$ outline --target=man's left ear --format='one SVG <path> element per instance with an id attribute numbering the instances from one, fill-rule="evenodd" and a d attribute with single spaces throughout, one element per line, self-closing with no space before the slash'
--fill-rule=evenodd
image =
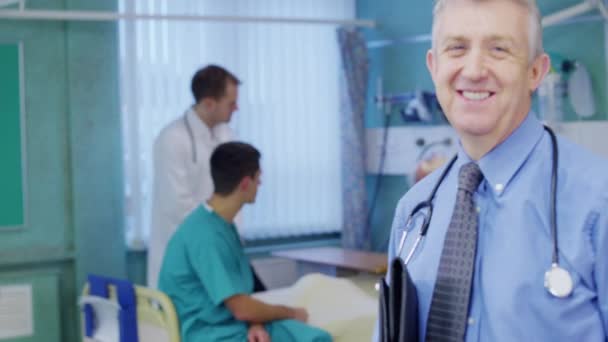
<path id="1" fill-rule="evenodd" d="M 247 191 L 248 187 L 249 187 L 251 182 L 251 178 L 250 177 L 246 177 L 241 180 L 239 187 L 241 191 Z"/>
<path id="2" fill-rule="evenodd" d="M 213 98 L 209 97 L 208 99 L 207 97 L 205 104 L 207 111 L 214 114 L 217 108 L 217 100 L 216 100 Z"/>
<path id="3" fill-rule="evenodd" d="M 204 104 L 206 110 L 211 111 L 214 109 L 215 103 L 214 99 L 210 98 L 212 97 L 208 97 L 202 100 L 202 101 Z"/>
<path id="4" fill-rule="evenodd" d="M 434 83 L 435 81 L 436 67 L 436 63 L 435 56 L 434 51 L 432 48 L 427 51 L 426 58 L 426 62 L 427 68 L 430 74 L 433 81 Z"/>
<path id="5" fill-rule="evenodd" d="M 530 81 L 529 88 L 531 92 L 535 91 L 539 86 L 543 79 L 549 71 L 551 64 L 550 57 L 545 53 L 544 53 L 537 57 L 536 57 L 532 64 L 530 77 Z"/>

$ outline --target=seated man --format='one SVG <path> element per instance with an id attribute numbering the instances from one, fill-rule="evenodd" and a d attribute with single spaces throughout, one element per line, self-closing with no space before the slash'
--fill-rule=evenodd
<path id="1" fill-rule="evenodd" d="M 217 146 L 211 157 L 211 172 L 214 185 L 214 192 L 210 200 L 197 208 L 185 219 L 170 240 L 165 253 L 159 278 L 159 288 L 173 300 L 180 320 L 182 339 L 187 342 L 216 341 L 311 341 L 318 342 L 331 341 L 330 335 L 324 331 L 305 324 L 308 315 L 305 309 L 277 305 L 269 305 L 250 297 L 253 290 L 253 280 L 252 271 L 233 222 L 234 217 L 244 204 L 254 202 L 260 182 L 259 151 L 245 143 L 229 142 Z"/>

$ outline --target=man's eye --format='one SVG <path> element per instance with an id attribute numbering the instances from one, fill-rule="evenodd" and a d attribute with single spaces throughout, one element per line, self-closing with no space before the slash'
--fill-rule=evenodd
<path id="1" fill-rule="evenodd" d="M 464 45 L 453 45 L 449 46 L 447 50 L 450 51 L 454 51 L 463 50 L 465 48 Z"/>
<path id="2" fill-rule="evenodd" d="M 508 52 L 508 49 L 504 47 L 500 46 L 496 46 L 492 48 L 494 49 L 493 50 L 497 52 L 503 53 Z"/>

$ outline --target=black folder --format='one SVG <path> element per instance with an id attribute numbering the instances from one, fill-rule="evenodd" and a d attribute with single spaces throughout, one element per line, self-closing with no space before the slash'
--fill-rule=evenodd
<path id="1" fill-rule="evenodd" d="M 381 279 L 379 292 L 379 342 L 418 342 L 419 338 L 419 326 L 418 301 L 416 289 L 404 264 L 401 258 L 395 258 L 390 265 L 390 273 L 389 284 L 387 284 L 385 278 Z"/>

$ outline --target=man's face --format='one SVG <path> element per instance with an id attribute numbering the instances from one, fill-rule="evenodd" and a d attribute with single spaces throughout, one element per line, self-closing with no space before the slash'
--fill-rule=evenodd
<path id="1" fill-rule="evenodd" d="M 238 86 L 232 82 L 228 81 L 226 87 L 225 93 L 221 98 L 216 100 L 212 98 L 212 108 L 211 110 L 213 114 L 214 120 L 217 123 L 226 123 L 230 121 L 233 112 L 238 109 Z"/>
<path id="2" fill-rule="evenodd" d="M 498 143 L 507 137 L 525 118 L 530 108 L 531 94 L 538 86 L 548 67 L 548 57 L 543 54 L 530 63 L 529 24 L 529 15 L 525 7 L 510 1 L 503 0 L 476 2 L 468 0 L 457 0 L 449 2 L 436 19 L 435 48 L 427 53 L 427 64 L 435 85 L 439 101 L 449 121 L 463 139 L 487 137 Z"/>

